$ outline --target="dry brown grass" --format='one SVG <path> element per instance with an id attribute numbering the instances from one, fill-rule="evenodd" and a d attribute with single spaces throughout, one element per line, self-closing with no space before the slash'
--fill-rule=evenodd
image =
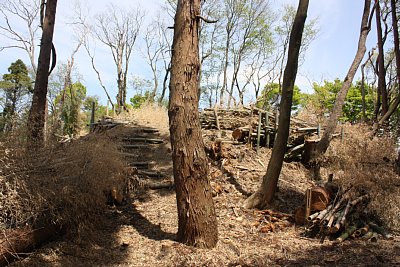
<path id="1" fill-rule="evenodd" d="M 34 225 L 39 221 L 50 222 L 67 228 L 70 233 L 81 234 L 83 229 L 88 229 L 97 221 L 95 217 L 103 211 L 107 201 L 107 192 L 114 186 L 123 186 L 127 184 L 127 170 L 122 160 L 118 154 L 117 145 L 104 135 L 91 135 L 68 144 L 60 144 L 54 145 L 40 151 L 26 151 L 15 143 L 0 143 L 0 151 L 2 167 L 0 174 L 0 207 L 3 212 L 0 216 L 0 228 L 11 228 L 26 225 Z"/>
<path id="2" fill-rule="evenodd" d="M 123 130 L 114 129 L 109 133 L 91 134 L 67 144 L 52 142 L 40 151 L 26 151 L 24 140 L 20 138 L 25 135 L 21 133 L 0 141 L 0 208 L 2 212 L 0 216 L 0 229 L 12 228 L 27 225 L 34 225 L 39 221 L 51 222 L 69 229 L 71 233 L 81 234 L 83 229 L 89 229 L 96 221 L 95 217 L 103 211 L 107 201 L 108 193 L 114 186 L 121 192 L 127 190 L 128 178 L 131 170 L 127 168 L 119 153 L 116 139 L 123 134 Z M 159 129 L 161 133 L 168 134 L 168 117 L 166 109 L 156 105 L 146 104 L 141 109 L 122 114 L 117 119 L 133 121 L 141 126 L 154 127 Z"/>
<path id="3" fill-rule="evenodd" d="M 396 232 L 400 232 L 400 178 L 395 171 L 394 164 L 396 157 L 394 139 L 387 137 L 379 137 L 373 136 L 370 128 L 364 125 L 344 125 L 345 137 L 343 141 L 337 139 L 333 141 L 326 155 L 326 162 L 330 171 L 334 173 L 340 185 L 345 189 L 352 188 L 352 192 L 356 194 L 363 194 L 368 193 L 372 199 L 368 207 L 370 212 L 377 215 L 387 227 Z"/>
<path id="4" fill-rule="evenodd" d="M 159 129 L 162 134 L 167 134 L 169 130 L 169 125 L 168 112 L 166 108 L 158 105 L 150 103 L 147 103 L 142 105 L 140 109 L 134 109 L 121 114 L 116 118 L 125 120 L 134 121 L 138 124 L 142 126 L 153 127 Z"/>

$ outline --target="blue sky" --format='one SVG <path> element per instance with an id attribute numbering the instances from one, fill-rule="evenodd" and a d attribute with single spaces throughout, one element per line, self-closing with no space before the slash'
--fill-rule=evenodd
<path id="1" fill-rule="evenodd" d="M 361 19 L 364 1 L 360 0 L 310 0 L 308 18 L 319 18 L 320 33 L 317 39 L 312 43 L 305 56 L 304 64 L 300 67 L 296 83 L 303 90 L 308 92 L 311 88 L 311 82 L 321 83 L 325 80 L 331 80 L 337 78 L 343 79 L 353 59 L 356 52 Z M 58 5 L 54 38 L 59 61 L 65 62 L 71 53 L 74 46 L 74 39 L 69 28 L 66 24 L 69 16 L 68 11 L 71 7 L 71 1 L 59 1 Z M 116 96 L 116 83 L 115 66 L 107 48 L 99 46 L 96 49 L 97 64 L 107 88 L 112 96 Z M 105 95 L 102 90 L 93 71 L 85 51 L 82 48 L 76 57 L 76 64 L 90 95 L 99 95 L 105 103 Z M 121 0 L 117 3 L 126 7 L 140 5 L 149 17 L 156 16 L 163 0 Z M 0 52 L 0 74 L 6 73 L 9 65 L 19 58 L 28 63 L 28 58 L 23 51 L 13 49 Z M 149 68 L 140 56 L 139 51 L 135 51 L 129 73 L 144 77 L 149 76 Z M 107 0 L 86 0 L 86 5 L 90 7 L 90 13 L 94 14 L 106 10 L 107 4 L 111 2 Z M 284 3 L 290 3 L 297 6 L 298 0 L 271 0 L 272 4 L 278 8 Z M 372 28 L 368 39 L 367 50 L 375 45 L 375 32 Z M 6 41 L 0 37 L 0 43 Z"/>
<path id="2" fill-rule="evenodd" d="M 301 68 L 297 82 L 305 87 L 310 82 L 306 82 L 305 75 L 311 80 L 319 83 L 325 80 L 332 80 L 336 78 L 344 79 L 356 53 L 358 42 L 362 14 L 364 5 L 364 1 L 360 0 L 325 0 L 321 1 L 315 0 L 311 0 L 309 8 L 309 18 L 319 17 L 321 31 L 318 38 L 313 42 L 307 52 L 304 64 Z M 367 42 L 367 51 L 376 45 L 375 30 L 372 26 Z M 289 2 L 295 3 L 298 1 L 290 1 Z M 356 75 L 355 79 L 359 78 Z"/>

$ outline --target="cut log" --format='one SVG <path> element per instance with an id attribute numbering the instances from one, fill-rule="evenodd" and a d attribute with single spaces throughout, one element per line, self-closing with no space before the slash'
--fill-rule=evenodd
<path id="1" fill-rule="evenodd" d="M 159 131 L 158 129 L 154 128 L 140 128 L 138 129 L 144 133 L 158 133 Z"/>
<path id="2" fill-rule="evenodd" d="M 326 220 L 326 224 L 329 229 L 332 225 L 335 217 L 335 215 L 337 211 L 340 207 L 342 202 L 343 202 L 344 198 L 342 197 L 335 205 L 331 212 L 330 213 L 327 217 Z"/>
<path id="3" fill-rule="evenodd" d="M 323 220 L 330 210 L 331 206 L 332 207 L 331 205 L 326 208 L 327 209 L 322 210 L 319 214 L 315 219 L 316 223 L 318 223 L 322 220 Z"/>
<path id="4" fill-rule="evenodd" d="M 6 266 L 13 261 L 25 256 L 29 252 L 33 249 L 46 242 L 57 235 L 57 234 L 62 232 L 60 227 L 58 227 L 52 224 L 49 224 L 42 227 L 39 227 L 33 230 L 27 227 L 23 228 L 7 230 L 4 232 L 0 238 L 0 267 Z"/>
<path id="5" fill-rule="evenodd" d="M 123 138 L 123 141 L 138 142 L 140 142 L 152 144 L 160 144 L 164 142 L 162 139 L 149 138 L 141 137 L 129 137 L 127 138 Z"/>
<path id="6" fill-rule="evenodd" d="M 306 128 L 297 128 L 293 129 L 294 134 L 295 133 L 299 133 L 302 132 L 311 133 L 315 132 L 315 134 L 318 130 L 318 127 L 310 127 Z"/>
<path id="7" fill-rule="evenodd" d="M 372 229 L 369 229 L 367 233 L 365 233 L 362 237 L 362 239 L 367 240 L 368 240 L 372 237 L 374 233 Z"/>
<path id="8" fill-rule="evenodd" d="M 140 156 L 136 153 L 124 153 L 123 152 L 119 153 L 121 156 L 130 158 L 134 157 L 132 158 L 137 158 Z"/>
<path id="9" fill-rule="evenodd" d="M 124 145 L 121 147 L 128 149 L 136 149 L 147 148 L 150 146 L 147 144 L 134 144 L 130 145 Z"/>
<path id="10" fill-rule="evenodd" d="M 356 227 L 355 226 L 351 226 L 347 228 L 344 232 L 344 233 L 341 234 L 340 237 L 337 238 L 337 242 L 342 242 L 348 238 L 350 236 L 356 231 Z"/>
<path id="11" fill-rule="evenodd" d="M 304 225 L 306 221 L 305 218 L 305 216 L 306 218 L 305 213 L 306 215 L 304 207 L 300 207 L 295 210 L 295 214 L 294 219 L 295 217 L 295 223 L 299 225 Z"/>
<path id="12" fill-rule="evenodd" d="M 149 162 L 130 162 L 129 161 L 128 166 L 135 167 L 138 169 L 148 169 L 149 167 Z"/>
<path id="13" fill-rule="evenodd" d="M 294 147 L 287 152 L 284 157 L 286 159 L 284 160 L 288 160 L 292 159 L 297 156 L 301 154 L 302 152 L 303 154 L 304 148 L 304 144 L 301 144 L 299 145 L 295 147 Z"/>
<path id="14" fill-rule="evenodd" d="M 369 226 L 367 223 L 364 227 L 360 228 L 355 231 L 355 237 L 359 237 L 365 235 L 369 230 Z"/>
<path id="15" fill-rule="evenodd" d="M 383 236 L 383 237 L 388 238 L 390 237 L 387 233 L 383 228 L 379 226 L 374 223 L 370 222 L 369 225 L 372 229 L 375 232 Z"/>
<path id="16" fill-rule="evenodd" d="M 304 151 L 302 160 L 303 164 L 307 165 L 310 164 L 311 159 L 316 158 L 315 155 L 317 152 L 316 148 L 319 141 L 320 140 L 305 140 L 304 145 Z"/>
<path id="17" fill-rule="evenodd" d="M 321 211 L 326 209 L 331 199 L 331 197 L 330 193 L 327 189 L 323 187 L 317 186 L 318 187 L 313 187 L 311 190 L 311 211 Z"/>
<path id="18" fill-rule="evenodd" d="M 239 141 L 244 141 L 245 138 L 248 133 L 248 131 L 244 131 L 243 129 L 237 128 L 239 129 L 235 129 L 232 133 L 232 136 L 234 140 Z"/>
<path id="19" fill-rule="evenodd" d="M 147 175 L 145 176 L 152 177 L 161 178 L 165 176 L 165 175 L 161 173 L 158 171 L 154 171 L 142 170 L 138 170 L 138 174 L 143 175 Z"/>
<path id="20" fill-rule="evenodd" d="M 316 213 L 310 215 L 307 219 L 308 222 L 310 222 L 317 218 L 319 216 L 320 212 L 316 212 Z"/>
<path id="21" fill-rule="evenodd" d="M 173 188 L 174 186 L 174 182 L 172 181 L 163 181 L 159 182 L 147 181 L 143 186 L 154 190 L 159 189 Z"/>

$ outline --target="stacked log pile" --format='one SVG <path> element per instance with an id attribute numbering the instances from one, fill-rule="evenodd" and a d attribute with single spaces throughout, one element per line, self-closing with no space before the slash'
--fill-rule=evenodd
<path id="1" fill-rule="evenodd" d="M 299 208 L 296 212 L 295 219 L 297 223 L 306 224 L 305 236 L 315 238 L 320 238 L 322 243 L 326 237 L 337 242 L 342 242 L 347 239 L 354 238 L 360 238 L 374 242 L 376 242 L 379 236 L 386 238 L 390 237 L 383 228 L 378 225 L 374 220 L 372 215 L 367 212 L 367 208 L 369 200 L 369 194 L 362 194 L 356 197 L 348 191 L 343 193 L 337 192 L 332 200 L 330 200 L 332 191 L 324 187 L 316 187 L 306 190 L 306 203 L 305 208 Z M 317 190 L 324 193 L 316 197 L 315 192 Z"/>
<path id="2" fill-rule="evenodd" d="M 118 125 L 130 124 L 129 123 L 128 121 L 124 121 L 116 120 L 111 117 L 105 116 L 102 117 L 102 118 L 95 123 L 90 123 L 90 131 L 93 132 L 103 132 L 107 130 L 115 127 Z"/>
<path id="3" fill-rule="evenodd" d="M 253 107 L 250 108 L 234 109 L 204 109 L 200 115 L 200 121 L 203 129 L 214 129 L 225 131 L 232 131 L 232 139 L 239 143 L 245 143 L 268 147 L 272 146 L 278 126 L 278 111 L 267 111 Z M 290 136 L 288 142 L 288 153 L 286 158 L 290 160 L 301 157 L 304 150 L 304 143 L 308 136 L 318 135 L 320 131 L 318 125 L 309 123 L 295 118 L 291 118 Z"/>
<path id="4" fill-rule="evenodd" d="M 258 123 L 258 116 L 259 112 L 266 112 L 259 109 L 251 108 L 243 108 L 241 109 L 204 109 L 200 114 L 200 119 L 201 125 L 203 129 L 233 130 L 242 127 L 246 127 Z M 272 120 L 271 118 L 271 123 L 275 123 Z"/>

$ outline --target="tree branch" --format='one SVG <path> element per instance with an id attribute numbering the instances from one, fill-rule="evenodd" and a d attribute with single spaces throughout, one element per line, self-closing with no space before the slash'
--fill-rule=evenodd
<path id="1" fill-rule="evenodd" d="M 204 17 L 200 15 L 196 15 L 196 18 L 200 19 L 207 23 L 216 23 L 220 20 L 216 19 L 218 20 L 211 20 Z"/>

